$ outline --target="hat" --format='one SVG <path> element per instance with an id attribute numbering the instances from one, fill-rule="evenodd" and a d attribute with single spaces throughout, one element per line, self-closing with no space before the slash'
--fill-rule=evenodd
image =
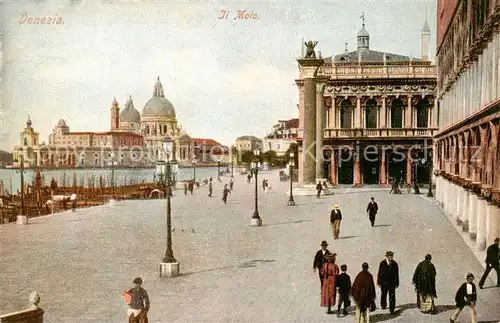
<path id="1" fill-rule="evenodd" d="M 333 209 L 339 209 L 340 207 L 340 205 L 338 204 L 334 204 L 333 207 Z"/>
<path id="2" fill-rule="evenodd" d="M 327 253 L 326 255 L 325 253 L 325 258 L 327 259 L 331 259 L 337 256 L 337 254 L 335 253 Z"/>
<path id="3" fill-rule="evenodd" d="M 385 255 L 386 257 L 388 256 L 392 256 L 395 254 L 391 251 L 387 251 Z"/>
<path id="4" fill-rule="evenodd" d="M 133 284 L 142 284 L 143 282 L 142 278 L 141 277 L 137 277 L 133 280 Z"/>
<path id="5" fill-rule="evenodd" d="M 472 273 L 468 273 L 466 276 L 467 280 L 469 278 L 474 278 L 474 275 Z"/>
<path id="6" fill-rule="evenodd" d="M 326 241 L 322 241 L 321 246 L 328 246 L 328 243 Z"/>

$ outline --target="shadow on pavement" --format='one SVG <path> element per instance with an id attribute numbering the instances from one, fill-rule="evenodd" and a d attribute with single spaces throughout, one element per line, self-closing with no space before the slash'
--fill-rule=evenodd
<path id="1" fill-rule="evenodd" d="M 337 238 L 340 240 L 345 239 L 349 239 L 358 237 L 360 236 L 345 236 Z"/>
<path id="2" fill-rule="evenodd" d="M 254 260 L 246 262 L 245 262 L 241 264 L 237 265 L 220 267 L 208 269 L 203 269 L 203 270 L 188 272 L 182 273 L 178 276 L 187 276 L 189 275 L 216 271 L 228 269 L 245 268 L 252 268 L 257 267 L 257 263 L 266 263 L 275 262 L 275 260 Z"/>
<path id="3" fill-rule="evenodd" d="M 374 227 L 389 227 L 392 225 L 386 224 L 382 224 L 378 225 L 374 225 Z"/>
<path id="4" fill-rule="evenodd" d="M 416 308 L 418 306 L 414 303 L 407 303 L 409 304 L 405 304 L 397 306 L 395 311 L 394 314 L 389 313 L 388 310 L 382 310 L 387 312 L 385 313 L 370 314 L 370 322 L 381 322 L 389 320 L 396 318 L 402 314 L 405 310 L 412 309 Z"/>
<path id="5" fill-rule="evenodd" d="M 437 314 L 453 310 L 456 308 L 454 305 L 436 305 L 435 307 L 436 311 L 436 315 Z"/>
<path id="6" fill-rule="evenodd" d="M 285 222 L 278 223 L 264 224 L 261 226 L 271 226 L 282 225 L 298 223 L 308 222 L 312 222 L 314 220 L 307 219 L 309 220 L 300 220 Z"/>

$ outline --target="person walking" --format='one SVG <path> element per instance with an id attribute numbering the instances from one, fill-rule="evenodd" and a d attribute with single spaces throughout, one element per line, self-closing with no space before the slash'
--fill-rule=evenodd
<path id="1" fill-rule="evenodd" d="M 72 206 L 72 212 L 75 212 L 76 210 L 77 202 L 77 198 L 76 194 L 72 193 L 74 194 L 71 194 L 70 198 Z"/>
<path id="2" fill-rule="evenodd" d="M 230 190 L 233 191 L 234 187 L 234 181 L 231 179 L 229 183 Z"/>
<path id="3" fill-rule="evenodd" d="M 484 284 L 491 270 L 495 269 L 497 276 L 497 283 L 496 287 L 500 287 L 500 272 L 499 255 L 500 249 L 499 251 L 500 238 L 495 238 L 494 243 L 487 248 L 486 267 L 485 271 L 478 285 L 482 290 L 484 285 Z"/>
<path id="4" fill-rule="evenodd" d="M 184 184 L 184 194 L 187 195 L 188 189 L 188 184 L 186 181 Z"/>
<path id="5" fill-rule="evenodd" d="M 230 195 L 230 190 L 228 188 L 227 184 L 224 184 L 224 186 L 222 194 L 222 199 L 225 205 L 226 203 L 227 205 L 227 200 L 229 193 Z"/>
<path id="6" fill-rule="evenodd" d="M 334 204 L 330 216 L 330 221 L 334 239 L 338 239 L 339 238 L 341 219 L 342 221 L 342 215 L 341 213 L 339 204 Z"/>
<path id="7" fill-rule="evenodd" d="M 391 314 L 394 314 L 396 303 L 396 298 L 395 291 L 399 285 L 399 270 L 398 265 L 393 259 L 394 252 L 388 250 L 385 255 L 387 257 L 380 263 L 377 278 L 377 284 L 381 289 L 381 309 L 387 309 L 387 295 L 389 295 L 389 309 Z"/>
<path id="8" fill-rule="evenodd" d="M 436 310 L 435 309 L 434 299 L 437 298 L 436 285 L 435 281 L 436 277 L 436 270 L 434 265 L 431 261 L 433 257 L 429 254 L 427 254 L 424 260 L 419 263 L 416 268 L 413 277 L 412 282 L 415 286 L 417 294 L 417 306 L 422 313 L 431 314 L 435 314 Z"/>
<path id="9" fill-rule="evenodd" d="M 212 184 L 212 180 L 210 177 L 209 186 L 209 192 L 208 197 L 212 197 L 213 188 Z"/>
<path id="10" fill-rule="evenodd" d="M 326 257 L 326 263 L 324 263 L 320 271 L 323 275 L 323 280 L 321 298 L 321 307 L 327 307 L 327 314 L 333 314 L 331 307 L 335 305 L 336 297 L 336 280 L 339 273 L 339 267 L 335 264 L 336 258 L 336 253 L 332 254 L 328 254 Z"/>
<path id="11" fill-rule="evenodd" d="M 378 212 L 378 205 L 375 201 L 374 197 L 371 197 L 371 200 L 368 205 L 366 210 L 368 214 L 371 224 L 372 227 L 375 227 L 374 226 L 376 215 Z"/>
<path id="12" fill-rule="evenodd" d="M 321 285 L 321 288 L 323 285 L 323 275 L 321 271 L 321 269 L 326 261 L 326 255 L 330 254 L 330 251 L 326 248 L 328 247 L 328 243 L 326 241 L 322 241 L 321 245 L 321 249 L 317 251 L 313 261 L 313 272 L 317 272 L 315 271 L 318 270 L 319 277 Z"/>
<path id="13" fill-rule="evenodd" d="M 344 305 L 343 315 L 345 316 L 349 315 L 347 309 L 350 305 L 350 300 L 351 282 L 350 277 L 347 273 L 347 265 L 343 264 L 340 268 L 342 273 L 338 277 L 336 282 L 338 289 L 339 296 L 337 312 L 337 316 L 340 316 L 342 304 Z"/>
<path id="14" fill-rule="evenodd" d="M 373 306 L 376 295 L 374 280 L 372 274 L 368 271 L 369 267 L 368 263 L 362 263 L 362 270 L 356 277 L 352 285 L 351 294 L 356 304 L 356 323 L 368 323 L 369 317 L 369 313 Z"/>
<path id="15" fill-rule="evenodd" d="M 458 317 L 465 306 L 469 306 L 470 319 L 471 323 L 477 323 L 476 305 L 477 297 L 476 287 L 474 283 L 473 284 L 474 276 L 472 273 L 468 273 L 466 277 L 466 282 L 462 284 L 456 293 L 455 298 L 456 305 L 456 309 L 450 319 L 450 323 L 454 323 Z"/>
<path id="16" fill-rule="evenodd" d="M 193 195 L 194 187 L 194 181 L 190 181 L 188 187 L 189 190 L 191 195 Z"/>
<path id="17" fill-rule="evenodd" d="M 150 306 L 150 302 L 149 297 L 146 290 L 142 286 L 143 281 L 141 277 L 138 277 L 133 280 L 134 287 L 130 289 L 123 294 L 126 302 L 129 306 L 127 313 L 129 323 L 148 323 L 148 319 L 147 314 L 149 310 Z"/>
<path id="18" fill-rule="evenodd" d="M 317 199 L 319 199 L 323 188 L 321 182 L 317 182 L 319 183 L 316 185 L 317 194 L 316 195 Z"/>

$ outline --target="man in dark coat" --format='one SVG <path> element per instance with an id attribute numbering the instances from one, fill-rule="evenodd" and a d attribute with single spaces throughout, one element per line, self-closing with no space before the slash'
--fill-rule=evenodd
<path id="1" fill-rule="evenodd" d="M 143 281 L 139 276 L 132 281 L 135 287 L 128 290 L 127 292 L 131 297 L 131 301 L 129 305 L 129 310 L 126 312 L 129 317 L 129 323 L 148 323 L 148 319 L 147 314 L 149 310 L 150 306 L 150 302 L 149 297 L 146 291 L 142 286 Z"/>
<path id="2" fill-rule="evenodd" d="M 376 297 L 376 294 L 374 282 L 372 274 L 368 270 L 369 266 L 366 262 L 362 264 L 362 270 L 356 277 L 352 285 L 351 294 L 356 303 L 356 322 L 363 323 L 368 322 L 369 311 L 373 304 Z"/>
<path id="3" fill-rule="evenodd" d="M 319 183 L 316 185 L 317 195 L 315 196 L 319 199 L 323 188 L 321 182 L 317 182 Z"/>
<path id="4" fill-rule="evenodd" d="M 336 284 L 338 288 L 339 298 L 338 305 L 337 316 L 340 316 L 340 310 L 341 312 L 342 303 L 344 305 L 343 316 L 349 315 L 347 309 L 350 305 L 350 301 L 351 281 L 350 277 L 347 273 L 347 265 L 343 264 L 340 268 L 342 272 L 338 277 L 336 281 Z"/>
<path id="5" fill-rule="evenodd" d="M 321 283 L 321 287 L 323 284 L 323 276 L 321 273 L 321 269 L 323 265 L 326 261 L 326 256 L 331 253 L 330 252 L 327 248 L 328 247 L 328 243 L 326 241 L 322 241 L 320 250 L 318 250 L 313 261 L 313 272 L 316 272 L 317 269 L 319 273 L 319 278 Z"/>
<path id="6" fill-rule="evenodd" d="M 210 177 L 209 188 L 209 193 L 208 197 L 212 197 L 213 188 L 212 184 L 212 180 Z"/>
<path id="7" fill-rule="evenodd" d="M 377 279 L 377 284 L 381 289 L 381 308 L 386 310 L 387 304 L 387 294 L 389 294 L 389 305 L 390 313 L 393 314 L 395 310 L 396 300 L 395 289 L 397 289 L 399 285 L 399 270 L 398 265 L 393 259 L 394 252 L 390 251 L 386 251 L 386 259 L 380 263 L 379 268 Z"/>
<path id="8" fill-rule="evenodd" d="M 435 308 L 434 299 L 437 298 L 435 279 L 436 277 L 436 271 L 435 267 L 431 261 L 432 257 L 429 253 L 425 256 L 425 260 L 419 263 L 416 268 L 413 277 L 412 282 L 415 286 L 417 294 L 417 306 L 422 313 L 435 313 Z"/>
<path id="9" fill-rule="evenodd" d="M 475 308 L 477 299 L 477 295 L 476 288 L 475 284 L 473 283 L 474 277 L 472 273 L 468 273 L 466 277 L 466 282 L 462 284 L 456 293 L 455 299 L 456 305 L 456 309 L 454 313 L 450 319 L 450 323 L 454 323 L 465 306 L 469 306 L 470 317 L 470 321 L 474 323 L 477 322 L 477 316 Z"/>
<path id="10" fill-rule="evenodd" d="M 489 274 L 492 269 L 495 269 L 497 276 L 497 287 L 500 287 L 500 274 L 499 253 L 499 249 L 500 239 L 496 237 L 493 244 L 488 247 L 487 252 L 487 256 L 485 261 L 486 263 L 486 268 L 484 273 L 478 285 L 482 289 L 485 281 Z"/>
<path id="11" fill-rule="evenodd" d="M 371 197 L 371 200 L 367 207 L 367 213 L 368 213 L 372 228 L 374 226 L 376 215 L 378 211 L 378 205 L 375 201 L 374 197 Z"/>

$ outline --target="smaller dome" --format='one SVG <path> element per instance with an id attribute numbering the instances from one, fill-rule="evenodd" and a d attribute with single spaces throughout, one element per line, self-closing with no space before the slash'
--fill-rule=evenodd
<path id="1" fill-rule="evenodd" d="M 363 26 L 362 29 L 358 32 L 357 37 L 369 37 L 369 33 L 367 31 Z"/>
<path id="2" fill-rule="evenodd" d="M 58 127 L 63 127 L 67 126 L 65 120 L 61 119 L 60 119 L 57 124 Z"/>
<path id="3" fill-rule="evenodd" d="M 431 32 L 430 28 L 428 24 L 427 20 L 426 18 L 424 25 L 422 29 L 422 32 L 429 33 Z"/>
<path id="4" fill-rule="evenodd" d="M 137 111 L 134 107 L 133 102 L 131 96 L 129 96 L 129 98 L 125 105 L 125 109 L 120 113 L 120 122 L 139 122 L 141 121 L 141 117 L 139 111 Z"/>

